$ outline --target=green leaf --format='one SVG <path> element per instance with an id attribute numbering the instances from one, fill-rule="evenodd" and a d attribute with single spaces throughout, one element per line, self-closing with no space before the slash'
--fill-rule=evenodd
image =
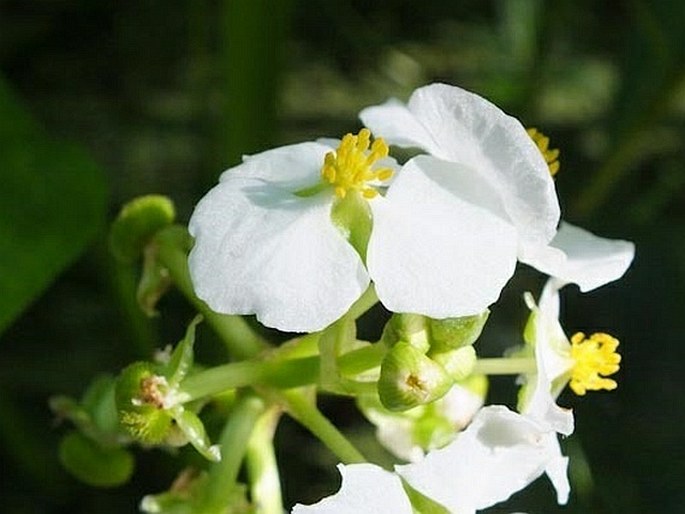
<path id="1" fill-rule="evenodd" d="M 3 179 L 0 195 L 0 322 L 0 333 L 70 264 L 80 255 L 101 229 L 104 221 L 106 193 L 102 172 L 80 147 L 51 140 L 36 124 L 17 101 L 0 76 L 0 169 Z"/>
<path id="2" fill-rule="evenodd" d="M 73 431 L 66 435 L 60 443 L 59 454 L 60 460 L 66 469 L 78 479 L 90 485 L 100 487 L 114 487 L 125 483 L 130 477 L 134 468 L 134 459 L 128 451 L 120 448 L 107 448 L 100 445 L 80 433 Z"/>

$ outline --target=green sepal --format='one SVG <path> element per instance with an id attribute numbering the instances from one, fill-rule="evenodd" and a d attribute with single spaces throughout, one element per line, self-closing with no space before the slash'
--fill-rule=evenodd
<path id="1" fill-rule="evenodd" d="M 404 480 L 402 480 L 402 485 L 412 505 L 414 512 L 418 514 L 450 514 L 449 510 L 433 500 L 427 497 L 412 487 Z"/>
<path id="2" fill-rule="evenodd" d="M 71 431 L 62 438 L 59 447 L 59 458 L 63 466 L 73 475 L 81 481 L 89 485 L 99 487 L 114 487 L 122 484 L 129 480 L 134 470 L 134 457 L 124 448 L 102 446 L 95 441 L 76 431 Z"/>
<path id="3" fill-rule="evenodd" d="M 197 315 L 190 323 L 187 328 L 184 338 L 178 343 L 171 356 L 165 370 L 165 374 L 169 379 L 169 386 L 173 388 L 177 387 L 186 376 L 192 367 L 194 360 L 194 347 L 196 327 L 203 319 L 201 315 Z"/>
<path id="4" fill-rule="evenodd" d="M 188 442 L 205 458 L 213 462 L 217 462 L 221 460 L 220 450 L 218 445 L 211 445 L 210 441 L 203 424 L 199 417 L 193 412 L 184 408 L 180 405 L 171 409 L 171 413 L 176 423 L 177 428 L 182 432 Z"/>
<path id="5" fill-rule="evenodd" d="M 142 253 L 146 245 L 158 231 L 174 222 L 175 218 L 175 208 L 173 202 L 167 197 L 160 195 L 147 195 L 135 199 L 125 204 L 112 225 L 109 238 L 110 248 L 115 258 L 125 263 L 134 263 Z"/>
<path id="6" fill-rule="evenodd" d="M 141 309 L 147 316 L 152 317 L 159 315 L 156 306 L 161 297 L 171 288 L 172 282 L 168 269 L 160 260 L 158 254 L 159 251 L 156 245 L 150 244 L 145 247 L 143 251 L 143 264 L 141 276 L 136 292 L 136 299 L 138 304 Z"/>
<path id="7" fill-rule="evenodd" d="M 476 315 L 442 319 L 430 319 L 429 323 L 431 339 L 431 350 L 436 353 L 456 349 L 473 344 L 479 338 L 488 318 L 490 311 L 486 309 L 484 312 Z"/>
<path id="8" fill-rule="evenodd" d="M 454 382 L 441 365 L 432 360 L 407 342 L 400 341 L 391 348 L 383 359 L 378 386 L 379 397 L 383 405 L 391 411 L 402 411 L 437 400 L 447 392 Z"/>
<path id="9" fill-rule="evenodd" d="M 372 229 L 373 222 L 371 209 L 367 201 L 357 191 L 351 190 L 341 199 L 336 199 L 331 210 L 331 218 L 334 224 L 343 234 L 348 241 L 355 249 L 365 263 L 368 244 Z"/>
<path id="10" fill-rule="evenodd" d="M 407 342 L 422 353 L 426 354 L 430 347 L 428 328 L 428 318 L 422 315 L 406 313 L 394 313 L 386 324 L 380 340 L 390 348 L 400 341 Z"/>

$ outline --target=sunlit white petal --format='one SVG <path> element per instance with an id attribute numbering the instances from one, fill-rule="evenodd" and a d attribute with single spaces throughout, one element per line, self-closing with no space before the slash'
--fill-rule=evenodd
<path id="1" fill-rule="evenodd" d="M 373 464 L 360 464 L 344 465 L 340 464 L 338 468 L 342 477 L 342 484 L 338 493 L 309 506 L 298 504 L 292 509 L 292 514 L 377 514 L 381 513 L 404 514 L 412 514 L 412 507 L 404 491 L 399 477 Z"/>
<path id="2" fill-rule="evenodd" d="M 416 312 L 435 318 L 477 314 L 496 301 L 502 288 L 514 271 L 517 248 L 516 229 L 498 215 L 501 205 L 491 187 L 467 168 L 426 156 L 420 156 L 407 163 L 384 198 L 378 198 L 371 202 L 374 223 L 367 255 L 367 264 L 381 302 L 390 310 L 396 312 Z"/>
<path id="3" fill-rule="evenodd" d="M 490 506 L 505 500 L 528 485 L 548 470 L 555 485 L 560 503 L 566 503 L 569 488 L 565 472 L 567 462 L 561 455 L 555 432 L 547 430 L 533 421 L 502 406 L 490 406 L 482 409 L 470 425 L 453 443 L 442 449 L 431 452 L 421 462 L 396 467 L 396 471 L 413 487 L 426 496 L 448 508 L 450 512 L 467 513 Z"/>
<path id="4" fill-rule="evenodd" d="M 384 137 L 388 142 L 402 146 L 418 146 L 434 156 L 470 167 L 474 172 L 484 177 L 501 196 L 503 205 L 511 221 L 517 228 L 521 242 L 529 244 L 546 244 L 553 236 L 559 219 L 560 211 L 554 185 L 547 166 L 538 149 L 519 122 L 482 97 L 456 87 L 443 84 L 433 84 L 417 89 L 412 95 L 406 107 L 395 101 L 365 109 L 360 114 L 362 121 L 378 136 Z"/>
<path id="5" fill-rule="evenodd" d="M 330 221 L 331 196 L 324 194 L 303 198 L 263 180 L 237 177 L 226 177 L 201 200 L 191 218 L 189 229 L 196 241 L 189 258 L 190 271 L 197 295 L 215 311 L 234 314 L 255 314 L 263 324 L 286 331 L 317 331 L 341 317 L 367 287 L 369 279 L 359 256 Z"/>
<path id="6" fill-rule="evenodd" d="M 602 238 L 571 224 L 562 222 L 558 231 L 549 246 L 537 248 L 529 248 L 522 254 L 522 261 L 549 275 L 557 278 L 564 283 L 574 283 L 579 285 L 582 292 L 589 291 L 619 278 L 623 275 L 633 260 L 634 254 L 634 244 L 627 241 Z"/>

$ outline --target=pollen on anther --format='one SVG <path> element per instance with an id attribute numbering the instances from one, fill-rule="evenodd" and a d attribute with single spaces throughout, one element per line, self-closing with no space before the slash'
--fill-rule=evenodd
<path id="1" fill-rule="evenodd" d="M 560 168 L 559 157 L 559 149 L 549 149 L 549 138 L 535 128 L 528 128 L 526 131 L 538 148 L 548 166 L 550 175 L 554 177 L 558 172 Z"/>
<path id="2" fill-rule="evenodd" d="M 606 377 L 615 373 L 619 370 L 621 357 L 616 351 L 619 344 L 617 339 L 605 333 L 596 333 L 587 338 L 584 333 L 580 332 L 571 337 L 571 357 L 574 362 L 569 385 L 575 393 L 582 396 L 589 390 L 612 390 L 617 388 L 617 382 Z"/>

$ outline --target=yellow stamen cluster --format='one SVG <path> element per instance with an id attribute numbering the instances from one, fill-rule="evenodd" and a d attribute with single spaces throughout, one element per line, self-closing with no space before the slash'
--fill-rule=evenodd
<path id="1" fill-rule="evenodd" d="M 620 341 L 606 333 L 596 333 L 587 338 L 584 333 L 580 332 L 571 337 L 571 358 L 575 361 L 571 372 L 570 387 L 576 394 L 582 396 L 589 390 L 611 390 L 616 389 L 617 385 L 616 381 L 603 377 L 617 373 L 621 357 L 616 351 Z"/>
<path id="2" fill-rule="evenodd" d="M 387 157 L 389 149 L 381 137 L 376 139 L 370 144 L 371 132 L 364 127 L 357 135 L 349 134 L 345 135 L 336 151 L 327 153 L 321 173 L 324 180 L 334 186 L 336 195 L 341 198 L 345 197 L 349 190 L 359 191 L 366 198 L 374 198 L 379 192 L 373 187 L 367 184 L 371 181 L 386 181 L 393 175 L 393 170 L 386 167 L 372 170 L 372 166 L 379 160 Z"/>
<path id="3" fill-rule="evenodd" d="M 548 166 L 549 170 L 551 176 L 555 176 L 559 171 L 560 165 L 558 158 L 560 153 L 558 149 L 549 149 L 549 138 L 547 137 L 541 132 L 534 128 L 528 128 L 527 132 L 542 154 Z"/>

